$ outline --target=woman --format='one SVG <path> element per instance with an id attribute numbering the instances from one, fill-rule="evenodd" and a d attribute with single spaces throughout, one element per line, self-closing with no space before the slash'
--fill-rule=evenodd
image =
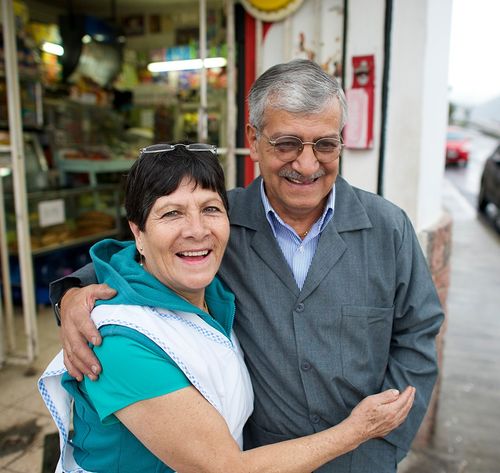
<path id="1" fill-rule="evenodd" d="M 63 471 L 140 472 L 309 472 L 369 439 L 386 435 L 406 418 L 413 401 L 414 389 L 410 387 L 401 394 L 393 390 L 369 397 L 362 401 L 345 421 L 325 431 L 301 438 L 242 452 L 242 429 L 252 410 L 253 398 L 250 382 L 237 341 L 232 332 L 234 297 L 215 276 L 220 264 L 229 236 L 228 205 L 224 185 L 224 176 L 213 146 L 201 144 L 153 145 L 143 150 L 127 178 L 125 208 L 135 242 L 102 241 L 92 247 L 91 254 L 99 281 L 107 283 L 119 291 L 113 300 L 101 301 L 91 314 L 103 337 L 103 343 L 94 349 L 103 368 L 99 381 L 78 381 L 64 373 L 61 353 L 55 359 L 39 381 L 40 391 L 60 430 L 62 456 L 58 468 Z M 73 404 L 74 436 L 68 440 L 71 400 Z"/>

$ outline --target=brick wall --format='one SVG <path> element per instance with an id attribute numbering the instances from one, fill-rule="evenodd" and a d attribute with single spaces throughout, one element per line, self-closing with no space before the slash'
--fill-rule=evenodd
<path id="1" fill-rule="evenodd" d="M 436 340 L 438 359 L 440 371 L 427 413 L 413 443 L 413 447 L 419 448 L 428 446 L 432 437 L 438 404 L 441 380 L 441 370 L 443 366 L 443 343 L 448 319 L 447 298 L 450 281 L 450 261 L 452 237 L 452 220 L 449 214 L 444 213 L 439 222 L 433 227 L 422 232 L 419 236 L 420 242 L 427 259 L 438 294 L 445 313 L 445 319 L 439 334 Z"/>

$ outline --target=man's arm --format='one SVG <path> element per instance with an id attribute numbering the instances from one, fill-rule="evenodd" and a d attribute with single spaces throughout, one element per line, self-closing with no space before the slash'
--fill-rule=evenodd
<path id="1" fill-rule="evenodd" d="M 81 381 L 84 374 L 92 380 L 97 379 L 101 366 L 88 344 L 100 345 L 101 337 L 90 317 L 91 312 L 97 299 L 109 299 L 116 294 L 115 290 L 104 284 L 94 284 L 97 282 L 92 263 L 88 264 L 69 276 L 52 282 L 49 287 L 49 297 L 55 308 L 56 318 L 59 314 L 61 327 L 60 336 L 64 352 L 64 362 L 69 374 Z"/>
<path id="2" fill-rule="evenodd" d="M 392 387 L 411 385 L 416 387 L 415 403 L 405 423 L 385 438 L 398 448 L 398 461 L 402 459 L 409 449 L 426 412 L 437 376 L 438 370 L 435 340 L 443 321 L 444 315 L 428 266 L 415 233 L 409 220 L 405 215 L 405 230 L 402 243 L 397 256 L 397 275 L 395 299 L 395 315 L 388 366 L 382 390 Z"/>
<path id="3" fill-rule="evenodd" d="M 81 287 L 97 283 L 95 272 L 91 262 L 68 276 L 61 278 L 50 283 L 49 288 L 49 297 L 53 306 L 60 302 L 66 291 L 74 287 Z M 58 318 L 58 325 L 60 325 L 60 321 Z"/>

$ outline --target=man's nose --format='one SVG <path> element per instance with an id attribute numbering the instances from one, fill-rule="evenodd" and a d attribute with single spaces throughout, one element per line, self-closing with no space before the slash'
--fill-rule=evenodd
<path id="1" fill-rule="evenodd" d="M 320 165 L 314 153 L 313 145 L 309 144 L 304 144 L 302 152 L 292 164 L 293 169 L 298 172 L 304 176 L 308 176 L 314 174 L 319 169 Z"/>

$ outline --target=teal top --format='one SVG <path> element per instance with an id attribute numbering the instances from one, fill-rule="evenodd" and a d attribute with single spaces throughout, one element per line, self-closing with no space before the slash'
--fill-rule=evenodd
<path id="1" fill-rule="evenodd" d="M 169 472 L 173 471 L 150 452 L 120 423 L 113 413 L 135 402 L 167 394 L 191 385 L 183 372 L 165 352 L 146 336 L 130 328 L 116 325 L 107 325 L 99 328 L 103 339 L 102 345 L 93 349 L 103 368 L 98 381 L 92 382 L 86 378 L 80 384 L 68 375 L 63 376 L 62 385 L 74 396 L 74 434 L 71 441 L 74 448 L 74 456 L 79 465 L 87 470 L 97 472 Z M 90 251 L 99 282 L 104 282 L 117 290 L 118 294 L 111 300 L 97 301 L 97 304 L 119 304 L 149 306 L 195 313 L 227 337 L 230 336 L 234 315 L 234 297 L 216 277 L 206 289 L 205 298 L 213 317 L 186 301 L 144 270 L 135 259 L 136 253 L 135 243 L 105 240 L 93 246 Z"/>

